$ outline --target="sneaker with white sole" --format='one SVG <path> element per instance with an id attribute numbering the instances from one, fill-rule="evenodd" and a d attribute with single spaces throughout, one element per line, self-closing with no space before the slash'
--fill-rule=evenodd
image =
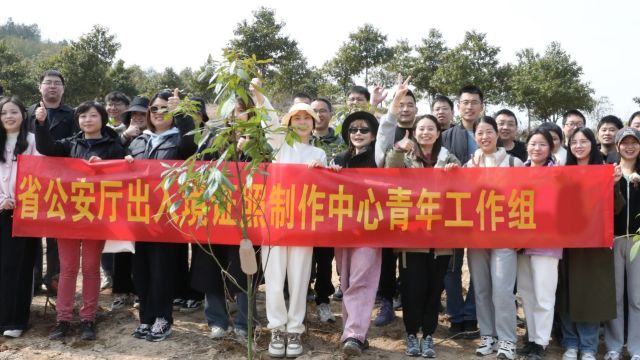
<path id="1" fill-rule="evenodd" d="M 590 352 L 583 352 L 581 355 L 580 359 L 583 360 L 596 360 L 596 357 L 594 353 Z"/>
<path id="2" fill-rule="evenodd" d="M 576 348 L 567 348 L 563 354 L 562 360 L 577 360 L 578 358 L 578 349 Z"/>
<path id="3" fill-rule="evenodd" d="M 201 308 L 203 302 L 199 300 L 187 299 L 182 308 L 180 308 L 180 311 L 189 313 L 190 312 L 194 312 Z"/>
<path id="4" fill-rule="evenodd" d="M 604 359 L 605 360 L 620 360 L 620 353 L 617 351 L 609 351 L 605 354 Z"/>
<path id="5" fill-rule="evenodd" d="M 317 311 L 320 321 L 325 322 L 335 322 L 335 317 L 332 312 L 328 303 L 322 303 L 318 305 L 317 306 Z"/>
<path id="6" fill-rule="evenodd" d="M 233 328 L 229 327 L 225 329 L 219 326 L 213 326 L 211 327 L 210 336 L 212 339 L 218 339 L 226 337 L 227 335 L 231 333 L 232 329 Z"/>
<path id="7" fill-rule="evenodd" d="M 13 338 L 18 338 L 22 336 L 23 332 L 23 330 L 15 329 L 13 330 L 6 330 L 3 332 L 3 336 Z"/>
<path id="8" fill-rule="evenodd" d="M 484 356 L 489 355 L 497 351 L 498 347 L 498 341 L 496 337 L 490 336 L 481 336 L 480 343 L 475 352 L 477 356 Z"/>
<path id="9" fill-rule="evenodd" d="M 135 331 L 132 334 L 132 336 L 138 339 L 146 339 L 146 337 L 151 331 L 151 326 L 148 324 L 139 324 Z"/>
<path id="10" fill-rule="evenodd" d="M 284 357 L 286 353 L 286 349 L 285 334 L 281 331 L 277 329 L 273 329 L 271 332 L 271 340 L 268 349 L 268 353 L 271 357 L 280 358 Z"/>
<path id="11" fill-rule="evenodd" d="M 288 358 L 295 358 L 303 354 L 303 348 L 301 340 L 301 334 L 297 333 L 287 333 L 286 356 Z"/>
<path id="12" fill-rule="evenodd" d="M 112 277 L 108 275 L 104 275 L 102 278 L 100 286 L 100 289 L 103 290 L 110 288 L 112 288 L 113 282 Z"/>
<path id="13" fill-rule="evenodd" d="M 421 353 L 420 341 L 419 340 L 414 334 L 411 334 L 407 336 L 406 343 L 406 347 L 405 354 L 408 356 L 419 356 Z"/>
<path id="14" fill-rule="evenodd" d="M 421 345 L 421 356 L 424 358 L 436 358 L 437 354 L 434 348 L 434 344 L 433 339 L 431 335 L 428 335 L 423 337 Z"/>
<path id="15" fill-rule="evenodd" d="M 515 359 L 516 355 L 516 344 L 513 342 L 505 340 L 501 340 L 498 343 L 497 359 L 506 359 L 511 360 Z"/>
<path id="16" fill-rule="evenodd" d="M 114 294 L 114 299 L 111 305 L 111 311 L 122 309 L 128 306 L 132 305 L 133 301 L 132 297 L 128 294 Z"/>
<path id="17" fill-rule="evenodd" d="M 146 341 L 157 342 L 162 341 L 166 339 L 172 332 L 171 325 L 166 319 L 162 318 L 157 318 L 152 326 L 150 333 L 146 337 Z"/>

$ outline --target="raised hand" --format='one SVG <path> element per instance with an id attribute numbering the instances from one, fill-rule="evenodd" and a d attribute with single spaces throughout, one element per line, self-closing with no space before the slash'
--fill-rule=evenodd
<path id="1" fill-rule="evenodd" d="M 37 121 L 41 124 L 43 124 L 45 122 L 47 115 L 47 110 L 43 102 L 44 101 L 40 101 L 40 105 L 35 111 L 35 117 Z"/>
<path id="2" fill-rule="evenodd" d="M 395 144 L 395 148 L 402 151 L 409 152 L 413 150 L 414 146 L 414 142 L 410 139 L 409 134 L 410 136 L 409 130 L 405 130 L 405 136 L 399 141 Z"/>
<path id="3" fill-rule="evenodd" d="M 373 93 L 371 99 L 371 106 L 376 107 L 385 100 L 388 94 L 388 91 L 386 90 L 381 86 L 380 85 L 376 85 L 373 90 Z"/>
<path id="4" fill-rule="evenodd" d="M 169 111 L 172 111 L 176 109 L 180 101 L 179 92 L 179 88 L 175 88 L 173 92 L 173 96 L 169 97 L 167 106 Z"/>
<path id="5" fill-rule="evenodd" d="M 398 79 L 397 87 L 391 106 L 391 111 L 394 113 L 399 113 L 401 109 L 400 103 L 407 94 L 409 90 L 409 83 L 411 79 L 411 76 L 408 76 L 403 82 L 402 75 L 399 74 Z"/>

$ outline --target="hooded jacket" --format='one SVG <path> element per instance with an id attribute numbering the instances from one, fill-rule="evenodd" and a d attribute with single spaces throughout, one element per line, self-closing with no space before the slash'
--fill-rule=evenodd
<path id="1" fill-rule="evenodd" d="M 49 156 L 78 158 L 87 160 L 93 156 L 97 156 L 104 160 L 113 159 L 123 159 L 126 154 L 125 150 L 121 143 L 118 135 L 112 128 L 105 126 L 101 129 L 102 138 L 94 140 L 85 138 L 84 132 L 79 132 L 73 136 L 58 140 L 54 140 L 53 134 L 49 130 L 48 120 L 42 125 L 37 121 L 35 128 L 36 147 L 39 153 Z"/>
<path id="2" fill-rule="evenodd" d="M 156 142 L 154 142 L 154 135 L 146 131 L 141 135 L 135 138 L 129 146 L 128 153 L 136 159 L 182 160 L 187 159 L 196 152 L 197 146 L 194 141 L 194 135 L 185 135 L 196 128 L 193 121 L 190 117 L 176 117 L 174 122 L 177 128 L 177 131 L 171 129 L 167 130 L 167 135 L 159 134 Z"/>

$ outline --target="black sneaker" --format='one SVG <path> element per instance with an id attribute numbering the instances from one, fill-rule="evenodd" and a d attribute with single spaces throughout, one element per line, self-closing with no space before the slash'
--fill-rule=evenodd
<path id="1" fill-rule="evenodd" d="M 166 339 L 170 335 L 172 331 L 171 326 L 168 321 L 163 318 L 157 318 L 151 329 L 150 333 L 146 337 L 146 341 L 157 342 L 162 341 Z"/>
<path id="2" fill-rule="evenodd" d="M 542 345 L 532 343 L 531 351 L 528 353 L 526 359 L 529 360 L 540 360 L 544 359 L 545 355 L 545 351 Z"/>
<path id="3" fill-rule="evenodd" d="M 186 299 L 178 298 L 173 300 L 173 310 L 176 311 L 180 311 L 185 305 L 187 300 Z"/>
<path id="4" fill-rule="evenodd" d="M 61 321 L 57 322 L 56 326 L 52 331 L 49 336 L 50 341 L 51 340 L 63 340 L 68 334 L 70 332 L 71 326 L 70 322 L 66 321 Z"/>
<path id="5" fill-rule="evenodd" d="M 133 337 L 140 339 L 146 339 L 146 337 L 151 331 L 151 326 L 147 324 L 139 324 L 135 331 L 132 334 Z"/>
<path id="6" fill-rule="evenodd" d="M 81 340 L 95 340 L 96 338 L 96 334 L 95 323 L 92 321 L 83 320 L 81 323 Z"/>
<path id="7" fill-rule="evenodd" d="M 347 338 L 343 343 L 342 349 L 344 354 L 348 357 L 355 356 L 360 356 L 363 350 L 367 349 L 369 346 L 367 339 L 364 343 L 354 338 Z"/>
<path id="8" fill-rule="evenodd" d="M 476 339 L 480 337 L 479 329 L 478 328 L 477 321 L 473 320 L 465 320 L 464 323 L 465 338 L 468 339 Z"/>
<path id="9" fill-rule="evenodd" d="M 452 335 L 457 335 L 464 332 L 465 331 L 463 322 L 452 322 L 450 323 L 449 334 Z"/>
<path id="10" fill-rule="evenodd" d="M 186 300 L 183 306 L 180 310 L 182 312 L 192 312 L 196 311 L 201 308 L 202 304 L 202 301 L 198 300 L 189 299 L 187 300 Z"/>
<path id="11" fill-rule="evenodd" d="M 528 355 L 530 352 L 531 354 L 532 349 L 535 344 L 534 342 L 527 341 L 522 348 L 517 349 L 516 352 L 517 355 Z"/>

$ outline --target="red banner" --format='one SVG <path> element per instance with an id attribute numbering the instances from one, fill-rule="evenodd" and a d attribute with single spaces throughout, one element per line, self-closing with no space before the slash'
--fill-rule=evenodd
<path id="1" fill-rule="evenodd" d="M 268 164 L 268 176 L 256 175 L 252 185 L 245 193 L 250 239 L 257 245 L 289 245 L 355 247 L 359 246 L 428 248 L 473 247 L 499 248 L 564 247 L 610 247 L 613 239 L 613 170 L 611 165 L 536 168 L 440 169 L 344 169 L 338 173 L 325 169 L 309 169 L 304 165 Z M 171 207 L 170 193 L 158 186 L 164 168 L 160 161 L 106 161 L 90 164 L 83 160 L 64 158 L 20 156 L 16 190 L 17 206 L 14 213 L 14 235 L 21 236 L 173 242 L 238 243 L 241 234 L 229 205 L 226 211 L 212 203 L 200 203 L 186 198 L 179 206 Z"/>

